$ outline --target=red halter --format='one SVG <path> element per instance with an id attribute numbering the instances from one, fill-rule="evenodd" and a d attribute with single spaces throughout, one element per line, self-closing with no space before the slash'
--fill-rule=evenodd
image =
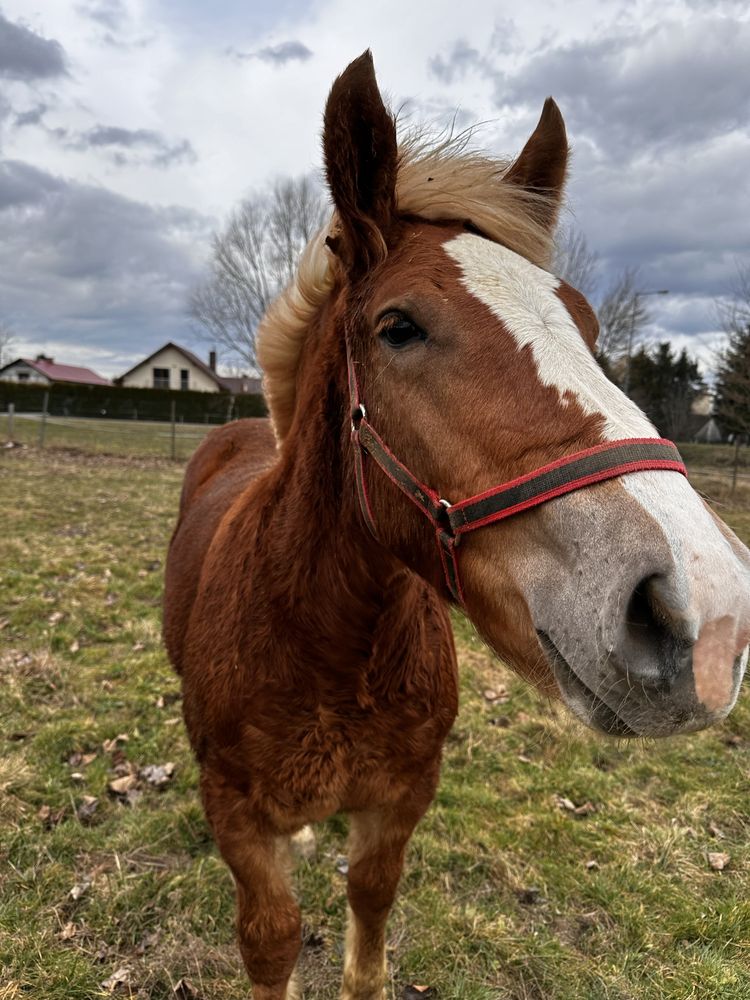
<path id="1" fill-rule="evenodd" d="M 668 470 L 688 475 L 679 453 L 673 442 L 659 438 L 629 438 L 606 442 L 561 458 L 522 476 L 456 503 L 449 503 L 434 490 L 419 481 L 393 454 L 368 421 L 365 408 L 361 401 L 353 362 L 347 345 L 348 374 L 351 405 L 351 422 L 357 489 L 363 517 L 372 535 L 377 539 L 374 517 L 368 496 L 364 467 L 364 453 L 368 454 L 389 478 L 426 516 L 434 530 L 448 589 L 456 602 L 464 603 L 456 551 L 462 535 L 584 487 L 629 473 L 647 470 Z"/>

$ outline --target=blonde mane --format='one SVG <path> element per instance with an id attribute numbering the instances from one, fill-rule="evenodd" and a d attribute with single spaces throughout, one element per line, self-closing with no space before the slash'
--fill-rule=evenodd
<path id="1" fill-rule="evenodd" d="M 548 205 L 547 197 L 503 180 L 511 161 L 495 159 L 467 150 L 467 133 L 432 146 L 417 137 L 401 142 L 396 189 L 398 214 L 420 217 L 429 221 L 452 220 L 470 223 L 489 239 L 503 244 L 541 267 L 548 267 L 554 238 L 548 228 L 539 221 Z M 301 352 L 307 333 L 332 290 L 336 273 L 324 238 L 335 225 L 335 212 L 330 221 L 308 244 L 300 260 L 296 277 L 268 308 L 258 330 L 258 357 L 264 372 L 264 390 L 278 445 L 283 441 L 291 425 L 296 403 L 296 381 Z"/>

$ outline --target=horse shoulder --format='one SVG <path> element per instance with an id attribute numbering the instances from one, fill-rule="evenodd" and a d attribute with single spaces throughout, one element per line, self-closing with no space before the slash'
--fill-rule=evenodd
<path id="1" fill-rule="evenodd" d="M 163 617 L 164 639 L 170 659 L 179 673 L 182 669 L 182 650 L 190 616 L 207 553 L 222 522 L 235 502 L 276 462 L 276 447 L 269 420 L 247 419 L 225 425 L 210 432 L 196 451 L 187 467 L 180 500 L 179 516 L 170 543 L 166 566 Z"/>

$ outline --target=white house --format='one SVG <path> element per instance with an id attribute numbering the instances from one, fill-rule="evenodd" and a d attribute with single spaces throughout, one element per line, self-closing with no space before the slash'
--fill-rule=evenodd
<path id="1" fill-rule="evenodd" d="M 31 384 L 44 385 L 61 382 L 68 383 L 94 385 L 112 385 L 110 381 L 100 376 L 88 368 L 57 363 L 50 357 L 40 354 L 34 360 L 20 358 L 0 368 L 0 380 Z"/>
<path id="2" fill-rule="evenodd" d="M 250 393 L 260 393 L 260 378 L 247 376 L 235 377 L 222 377 L 216 371 L 216 351 L 210 351 L 208 364 L 182 346 L 169 342 L 118 378 L 117 383 L 125 387 L 192 390 L 209 392 Z"/>

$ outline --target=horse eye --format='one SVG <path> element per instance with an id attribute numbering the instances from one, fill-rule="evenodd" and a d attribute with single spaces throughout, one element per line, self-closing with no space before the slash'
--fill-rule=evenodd
<path id="1" fill-rule="evenodd" d="M 381 330 L 380 337 L 388 346 L 394 349 L 400 349 L 417 340 L 427 339 L 425 333 L 409 319 L 401 314 L 395 317 Z"/>

